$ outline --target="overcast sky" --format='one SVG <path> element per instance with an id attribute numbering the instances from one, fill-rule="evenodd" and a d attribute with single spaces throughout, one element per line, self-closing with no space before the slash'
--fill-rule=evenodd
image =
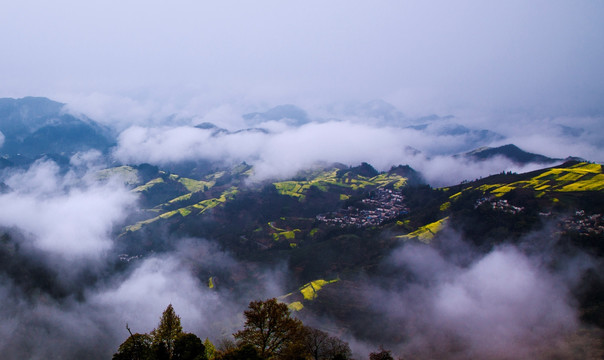
<path id="1" fill-rule="evenodd" d="M 604 1 L 555 1 L 347 1 L 187 1 L 130 0 L 124 1 L 22 0 L 3 2 L 0 6 L 0 97 L 45 96 L 63 101 L 86 104 L 82 99 L 109 99 L 102 104 L 133 102 L 153 105 L 157 109 L 195 108 L 231 102 L 276 105 L 282 103 L 312 104 L 338 101 L 384 99 L 408 114 L 477 112 L 482 113 L 524 112 L 542 116 L 581 115 L 602 115 L 604 108 Z"/>

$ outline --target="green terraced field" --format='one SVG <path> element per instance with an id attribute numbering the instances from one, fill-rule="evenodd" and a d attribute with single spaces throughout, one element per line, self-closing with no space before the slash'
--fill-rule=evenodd
<path id="1" fill-rule="evenodd" d="M 317 298 L 318 294 L 317 293 L 324 287 L 330 284 L 338 282 L 340 278 L 335 278 L 337 279 L 329 280 L 319 279 L 311 282 L 304 285 L 299 288 L 299 293 L 302 295 L 303 299 L 302 301 L 296 301 L 291 302 L 288 306 L 291 310 L 298 311 L 302 310 L 304 308 L 303 301 L 311 301 Z M 279 300 L 286 301 L 290 297 L 294 296 L 295 293 L 290 293 L 280 297 Z"/>
<path id="2" fill-rule="evenodd" d="M 310 282 L 299 289 L 305 300 L 314 300 L 318 296 L 317 293 L 322 288 L 327 285 L 338 281 L 338 279 L 333 279 L 335 280 L 328 281 L 321 279 Z"/>
<path id="3" fill-rule="evenodd" d="M 296 301 L 291 303 L 288 305 L 288 308 L 294 311 L 301 311 L 304 307 L 304 306 L 300 301 Z"/>
<path id="4" fill-rule="evenodd" d="M 207 199 L 193 205 L 166 212 L 159 215 L 153 218 L 138 222 L 135 224 L 125 228 L 126 231 L 135 231 L 140 230 L 142 226 L 146 225 L 161 219 L 167 219 L 178 214 L 184 217 L 188 216 L 195 210 L 198 215 L 210 209 L 223 204 L 227 201 L 232 199 L 238 192 L 237 187 L 232 187 L 225 191 L 217 198 Z"/>
<path id="5" fill-rule="evenodd" d="M 178 181 L 186 187 L 188 191 L 192 193 L 207 190 L 214 186 L 215 182 L 201 181 L 188 178 L 179 178 Z"/>
<path id="6" fill-rule="evenodd" d="M 583 162 L 569 167 L 558 167 L 552 168 L 535 176 L 525 180 L 516 181 L 509 184 L 487 184 L 479 186 L 475 189 L 500 197 L 513 190 L 518 189 L 530 189 L 536 191 L 538 197 L 548 194 L 559 192 L 604 191 L 604 177 L 602 165 Z M 449 197 L 453 200 L 462 193 L 459 192 Z M 465 191 L 473 189 L 471 186 L 463 190 Z"/>
<path id="7" fill-rule="evenodd" d="M 117 167 L 111 168 L 101 170 L 96 173 L 97 180 L 103 181 L 107 180 L 113 177 L 119 177 L 125 184 L 130 185 L 135 185 L 140 183 L 141 181 L 139 178 L 137 170 L 130 166 L 121 166 Z"/>
<path id="8" fill-rule="evenodd" d="M 406 185 L 407 179 L 401 176 L 394 174 L 380 174 L 374 177 L 369 178 L 357 175 L 353 177 L 346 176 L 338 177 L 338 169 L 319 173 L 313 180 L 297 181 L 285 181 L 272 183 L 280 194 L 295 197 L 301 200 L 305 199 L 305 193 L 313 186 L 324 192 L 339 188 L 344 189 L 350 189 L 354 191 L 367 188 L 367 187 L 376 188 L 389 186 L 393 186 L 395 189 L 399 189 Z M 341 199 L 345 200 L 350 196 L 347 194 L 341 194 Z"/>
<path id="9" fill-rule="evenodd" d="M 206 211 L 219 205 L 221 205 L 227 201 L 232 199 L 239 191 L 238 191 L 237 187 L 232 187 L 227 190 L 223 192 L 219 198 L 215 198 L 204 200 L 196 204 L 192 205 L 193 208 L 198 209 L 200 214 Z"/>
<path id="10" fill-rule="evenodd" d="M 397 238 L 406 239 L 416 239 L 420 241 L 425 243 L 429 243 L 439 231 L 443 228 L 445 224 L 449 217 L 445 217 L 445 218 L 421 227 L 414 231 L 408 234 L 404 235 L 397 236 Z"/>
<path id="11" fill-rule="evenodd" d="M 148 182 L 145 184 L 137 187 L 132 190 L 134 192 L 141 192 L 149 190 L 151 188 L 156 185 L 164 182 L 163 178 L 159 177 L 154 179 L 153 179 Z"/>

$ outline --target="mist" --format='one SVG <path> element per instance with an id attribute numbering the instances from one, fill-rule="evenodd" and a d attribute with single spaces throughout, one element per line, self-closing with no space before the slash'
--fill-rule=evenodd
<path id="1" fill-rule="evenodd" d="M 0 72 L 2 97 L 42 96 L 65 103 L 64 112 L 105 124 L 116 136 L 117 145 L 103 153 L 96 151 L 72 155 L 69 165 L 59 165 L 44 155 L 30 166 L 3 167 L 0 177 L 0 228 L 4 231 L 0 241 L 0 301 L 0 349 L 7 358 L 108 358 L 127 337 L 126 322 L 134 332 L 150 332 L 169 303 L 182 318 L 184 330 L 215 341 L 242 326 L 241 313 L 249 301 L 287 294 L 288 262 L 261 267 L 242 263 L 212 239 L 173 238 L 165 231 L 170 250 L 125 262 L 118 257 L 124 219 L 137 218 L 140 198 L 118 176 L 98 177 L 98 171 L 115 165 L 170 165 L 207 160 L 218 168 L 245 162 L 254 167 L 248 184 L 292 177 L 304 169 L 338 163 L 353 167 L 365 161 L 383 172 L 397 165 L 411 165 L 434 187 L 452 185 L 505 171 L 522 172 L 543 168 L 545 164 L 517 164 L 502 156 L 476 162 L 462 155 L 479 147 L 514 144 L 526 151 L 554 158 L 552 165 L 571 156 L 604 163 L 604 3 L 590 0 L 566 1 L 388 1 L 365 3 L 308 1 L 298 4 L 267 0 L 252 3 L 138 0 L 123 2 L 58 0 L 51 2 L 26 0 L 3 3 L 0 13 Z M 434 247 L 404 243 L 379 264 L 397 276 L 364 282 L 361 300 L 380 322 L 375 324 L 397 354 L 430 358 L 546 358 L 550 350 L 563 356 L 572 353 L 567 341 L 581 326 L 571 292 L 578 272 L 572 264 L 581 263 L 601 270 L 601 264 L 585 254 L 568 260 L 555 270 L 546 259 L 562 256 L 545 248 L 540 256 L 518 246 L 502 246 L 482 254 L 456 234 Z M 256 273 L 264 281 L 245 283 L 238 292 L 207 288 L 207 275 Z M 300 124 L 287 118 L 250 121 L 242 115 L 265 111 L 283 104 L 295 104 L 309 116 Z M 366 357 L 379 343 L 345 332 L 356 353 Z M 218 131 L 195 126 L 209 122 L 223 129 Z M 9 140 L 0 132 L 0 147 Z"/>
<path id="2" fill-rule="evenodd" d="M 540 246 L 536 251 L 534 242 L 529 243 L 535 251 L 526 251 L 522 245 L 500 245 L 486 253 L 465 242 L 458 233 L 449 229 L 439 234 L 438 242 L 429 246 L 421 243 L 403 243 L 381 263 L 382 275 L 368 276 L 354 292 L 345 296 L 355 296 L 357 305 L 370 313 L 367 319 L 371 319 L 362 330 L 363 336 L 379 339 L 379 344 L 405 358 L 432 359 L 465 359 L 469 358 L 494 359 L 529 358 L 533 359 L 562 358 L 579 358 L 598 355 L 597 332 L 586 338 L 577 337 L 580 326 L 579 315 L 572 292 L 585 268 L 600 269 L 603 264 L 581 253 L 570 256 Z M 354 352 L 366 356 L 377 348 L 377 344 L 361 336 L 349 336 Z M 532 234 L 532 237 L 550 236 L 543 232 Z M 552 263 L 564 264 L 552 269 Z"/>
<path id="3" fill-rule="evenodd" d="M 203 129 L 190 126 L 172 126 L 152 127 L 134 126 L 126 129 L 119 136 L 113 156 L 122 163 L 145 163 L 164 164 L 200 160 L 208 160 L 224 164 L 233 164 L 244 162 L 254 166 L 252 181 L 261 181 L 269 179 L 285 179 L 319 163 L 343 163 L 352 167 L 366 161 L 383 172 L 398 164 L 406 164 L 421 172 L 432 186 L 444 186 L 475 179 L 504 171 L 524 172 L 543 167 L 543 164 L 517 164 L 506 158 L 495 158 L 484 161 L 474 161 L 463 157 L 451 157 L 481 146 L 498 146 L 515 141 L 538 153 L 562 159 L 572 156 L 584 157 L 593 161 L 604 156 L 598 141 L 602 140 L 598 132 L 591 131 L 596 125 L 596 120 L 585 121 L 586 129 L 578 128 L 573 135 L 547 130 L 552 127 L 552 121 L 545 121 L 539 126 L 535 124 L 515 127 L 513 131 L 508 131 L 509 137 L 480 140 L 472 133 L 455 133 L 419 129 L 410 127 L 390 126 L 352 120 L 323 120 L 319 119 L 298 127 L 275 121 L 265 122 L 258 125 L 263 131 L 250 130 L 225 133 L 214 133 L 215 129 Z M 459 119 L 437 121 L 435 125 L 444 126 Z"/>
<path id="4" fill-rule="evenodd" d="M 215 341 L 230 334 L 242 326 L 240 315 L 250 300 L 278 296 L 284 293 L 282 264 L 257 270 L 266 283 L 247 287 L 255 290 L 234 294 L 226 290 L 209 289 L 205 279 L 198 277 L 201 272 L 210 274 L 240 271 L 243 265 L 213 242 L 200 239 L 174 239 L 174 249 L 170 252 L 132 259 L 126 266 L 120 265 L 115 247 L 119 228 L 138 200 L 117 177 L 101 180 L 96 176 L 97 164 L 83 159 L 95 158 L 94 154 L 80 154 L 72 159 L 72 164 L 84 172 L 75 174 L 75 170 L 61 172 L 58 165 L 50 161 L 38 161 L 27 169 L 5 173 L 4 178 L 10 189 L 0 195 L 0 202 L 4 211 L 0 212 L 0 225 L 5 233 L 2 240 L 2 258 L 11 260 L 0 267 L 0 298 L 3 304 L 0 314 L 2 320 L 0 348 L 6 358 L 50 359 L 73 358 L 108 359 L 128 336 L 126 325 L 134 332 L 146 333 L 156 327 L 162 311 L 171 303 L 180 316 L 185 330 Z"/>
<path id="5" fill-rule="evenodd" d="M 548 115 L 601 113 L 602 81 L 604 74 L 599 66 L 604 58 L 601 17 L 604 10 L 600 4 L 590 1 L 567 3 L 563 1 L 529 3 L 518 1 L 484 4 L 475 0 L 454 4 L 444 1 L 433 1 L 419 5 L 412 2 L 386 1 L 378 6 L 337 1 L 329 4 L 313 1 L 302 6 L 269 1 L 258 4 L 204 4 L 188 1 L 171 4 L 138 1 L 118 5 L 95 1 L 85 6 L 70 0 L 62 0 L 49 5 L 29 1 L 6 5 L 2 14 L 2 42 L 8 55 L 0 63 L 5 81 L 2 96 L 46 95 L 70 103 L 77 98 L 102 97 L 136 99 L 148 104 L 176 104 L 173 109 L 201 103 L 225 103 L 237 99 L 278 103 L 325 100 L 340 101 L 382 98 L 414 114 L 430 111 L 452 113 L 461 109 L 487 111 L 530 111 Z"/>
<path id="6" fill-rule="evenodd" d="M 119 228 L 137 203 L 137 199 L 117 176 L 101 180 L 96 173 L 101 168 L 96 153 L 74 155 L 71 170 L 66 172 L 50 160 L 39 160 L 26 169 L 6 171 L 2 179 L 9 187 L 0 197 L 0 225 L 4 232 L 1 251 L 4 262 L 0 270 L 0 298 L 3 304 L 0 314 L 2 320 L 0 349 L 7 358 L 49 359 L 72 358 L 107 359 L 128 336 L 126 324 L 135 332 L 147 333 L 157 326 L 161 312 L 171 303 L 182 318 L 185 330 L 215 340 L 229 335 L 242 325 L 238 316 L 251 300 L 283 295 L 283 265 L 257 270 L 266 283 L 247 287 L 253 291 L 234 293 L 208 288 L 207 279 L 200 279 L 198 274 L 242 271 L 241 264 L 212 241 L 198 239 L 174 239 L 174 251 L 131 260 L 127 267 L 120 266 L 115 247 Z"/>
<path id="7" fill-rule="evenodd" d="M 20 210 L 0 212 L 0 224 L 9 236 L 3 238 L 3 250 L 21 265 L 7 263 L 0 271 L 0 296 L 3 300 L 0 350 L 10 358 L 63 358 L 67 357 L 108 358 L 127 337 L 126 324 L 135 332 L 150 332 L 156 325 L 163 310 L 170 303 L 182 318 L 184 330 L 215 341 L 228 337 L 243 325 L 242 313 L 249 301 L 279 296 L 292 291 L 286 285 L 290 275 L 287 260 L 269 266 L 241 262 L 211 239 L 165 238 L 172 250 L 132 259 L 122 266 L 117 252 L 121 222 L 136 206 L 137 200 L 120 178 L 98 179 L 97 171 L 103 167 L 96 152 L 73 156 L 71 170 L 62 171 L 58 165 L 48 160 L 38 161 L 26 169 L 8 171 L 2 176 L 9 188 L 0 197 L 4 207 Z M 428 358 L 441 357 L 455 359 L 474 357 L 489 359 L 514 358 L 547 358 L 548 354 L 571 356 L 577 348 L 569 342 L 581 326 L 572 291 L 584 269 L 601 267 L 597 261 L 584 254 L 564 258 L 547 247 L 527 251 L 521 246 L 504 245 L 484 254 L 464 241 L 460 235 L 446 231 L 433 246 L 402 242 L 380 265 L 390 277 L 369 278 L 360 283 L 360 292 L 354 295 L 374 317 L 365 329 L 380 328 L 380 341 L 346 332 L 341 337 L 350 342 L 357 356 L 365 356 L 382 344 L 399 354 Z M 283 138 L 276 139 L 291 144 L 298 136 L 331 135 L 328 129 L 356 131 L 372 136 L 367 127 L 338 122 L 305 125 L 296 129 L 285 128 Z M 208 276 L 234 276 L 253 272 L 257 276 L 238 282 L 238 290 L 208 287 Z M 337 328 L 337 321 L 329 318 L 315 319 L 307 314 L 310 324 Z M 272 133 L 252 133 L 265 139 L 257 147 L 267 146 Z M 168 141 L 169 130 L 158 133 L 154 141 Z M 213 141 L 203 129 L 185 128 L 199 133 L 207 141 Z M 552 259 L 564 259 L 556 269 L 551 268 Z M 148 149 L 138 149 L 150 156 L 154 144 Z M 407 129 L 392 135 L 393 142 Z M 258 149 L 258 161 L 267 161 Z M 549 242 L 531 241 L 533 247 Z M 149 129 L 134 129 L 146 136 Z M 578 263 L 584 264 L 579 272 L 573 265 Z M 306 160 L 302 157 L 299 166 L 307 166 Z M 529 237 L 550 236 L 544 232 Z"/>

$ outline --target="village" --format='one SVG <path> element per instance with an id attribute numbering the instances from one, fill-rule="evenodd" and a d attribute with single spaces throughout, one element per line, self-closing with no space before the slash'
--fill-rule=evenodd
<path id="1" fill-rule="evenodd" d="M 403 203 L 404 197 L 400 194 L 390 189 L 384 189 L 380 188 L 372 192 L 368 198 L 361 200 L 362 205 L 362 209 L 352 206 L 334 213 L 320 214 L 316 216 L 317 220 L 332 225 L 343 227 L 355 226 L 359 228 L 379 225 L 387 221 L 409 212 L 408 208 Z"/>
<path id="2" fill-rule="evenodd" d="M 560 226 L 563 230 L 568 231 L 575 232 L 581 235 L 604 235 L 604 217 L 602 214 L 598 214 L 586 215 L 585 210 L 577 210 L 573 216 L 564 219 L 560 222 Z"/>
<path id="3" fill-rule="evenodd" d="M 523 211 L 525 209 L 522 207 L 515 206 L 511 204 L 505 199 L 500 199 L 496 201 L 493 201 L 493 198 L 488 197 L 484 197 L 478 200 L 477 200 L 474 207 L 475 209 L 484 204 L 488 202 L 493 210 L 511 214 L 516 214 Z"/>

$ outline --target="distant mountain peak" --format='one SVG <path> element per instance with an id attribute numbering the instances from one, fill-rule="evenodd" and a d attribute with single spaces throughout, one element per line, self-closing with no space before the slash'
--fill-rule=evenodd
<path id="1" fill-rule="evenodd" d="M 0 99 L 0 130 L 5 137 L 4 145 L 0 148 L 1 153 L 14 155 L 19 154 L 34 158 L 43 154 L 61 154 L 68 155 L 73 153 L 92 149 L 105 150 L 116 142 L 108 128 L 84 116 L 75 116 L 63 111 L 65 104 L 41 97 L 26 97 L 21 99 L 5 98 Z"/>
<path id="2" fill-rule="evenodd" d="M 527 152 L 512 144 L 507 144 L 499 147 L 481 147 L 463 154 L 464 157 L 479 161 L 483 161 L 497 156 L 501 156 L 507 158 L 512 161 L 519 164 L 534 163 L 542 163 L 546 164 L 562 160 L 547 157 L 543 155 Z"/>
<path id="3" fill-rule="evenodd" d="M 252 124 L 257 124 L 268 121 L 285 121 L 291 125 L 300 126 L 310 122 L 306 111 L 292 104 L 284 104 L 272 108 L 264 112 L 255 112 L 242 115 L 244 119 Z"/>
<path id="4" fill-rule="evenodd" d="M 337 176 L 339 177 L 343 176 L 347 174 L 351 174 L 370 178 L 375 176 L 380 173 L 371 165 L 365 162 L 360 165 L 344 169 L 339 170 Z"/>

